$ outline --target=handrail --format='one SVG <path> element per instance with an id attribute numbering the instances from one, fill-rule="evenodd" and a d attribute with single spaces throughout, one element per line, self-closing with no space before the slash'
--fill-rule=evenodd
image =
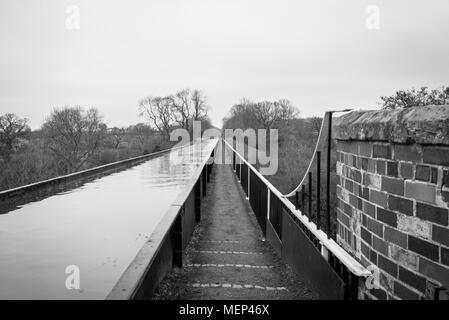
<path id="1" fill-rule="evenodd" d="M 277 189 L 256 169 L 241 155 L 233 148 L 229 142 L 224 139 L 222 139 L 229 148 L 239 157 L 242 162 L 246 164 L 251 171 L 268 187 L 272 193 L 276 195 L 286 208 L 288 208 L 292 214 L 296 216 L 307 229 L 319 240 L 321 244 L 343 263 L 353 274 L 359 277 L 367 277 L 371 275 L 371 272 L 364 267 L 345 250 L 332 239 L 329 239 L 326 233 L 317 228 L 316 224 L 308 219 L 306 216 L 302 214 L 301 210 L 295 208 L 293 204 L 285 198 L 283 194 Z"/>

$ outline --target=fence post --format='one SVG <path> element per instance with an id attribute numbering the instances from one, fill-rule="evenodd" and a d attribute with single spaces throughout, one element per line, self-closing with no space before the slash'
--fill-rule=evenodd
<path id="1" fill-rule="evenodd" d="M 200 222 L 201 218 L 201 181 L 199 178 L 195 186 L 195 220 L 196 222 Z"/>
<path id="2" fill-rule="evenodd" d="M 270 195 L 271 193 L 269 188 L 267 188 L 267 221 L 269 221 L 270 213 Z"/>
<path id="3" fill-rule="evenodd" d="M 305 187 L 304 183 L 301 187 L 301 205 L 303 213 L 305 214 Z"/>
<path id="4" fill-rule="evenodd" d="M 332 112 L 329 112 L 328 131 L 327 151 L 326 176 L 327 174 L 326 181 L 326 204 L 327 232 L 327 236 L 329 240 L 331 233 L 331 227 L 330 206 L 330 180 L 331 154 L 331 150 L 332 128 Z"/>
<path id="5" fill-rule="evenodd" d="M 308 188 L 309 186 L 309 192 L 308 196 L 309 204 L 309 219 L 312 219 L 312 199 L 312 172 L 308 172 L 308 177 L 309 183 Z"/>
<path id="6" fill-rule="evenodd" d="M 242 180 L 242 162 L 240 158 L 239 160 L 239 182 L 243 181 Z"/>
<path id="7" fill-rule="evenodd" d="M 298 210 L 299 208 L 299 195 L 298 193 L 300 192 L 296 191 L 295 194 L 295 209 Z"/>
<path id="8" fill-rule="evenodd" d="M 320 196 L 321 182 L 320 176 L 321 174 L 321 152 L 319 151 L 318 150 L 316 155 L 317 157 L 317 206 L 316 213 L 317 225 L 317 229 L 320 229 L 321 223 L 320 211 L 321 201 Z"/>
<path id="9" fill-rule="evenodd" d="M 181 207 L 174 224 L 173 227 L 172 235 L 173 239 L 173 266 L 175 266 L 179 268 L 182 268 L 183 264 L 182 257 L 183 259 L 182 240 L 182 226 L 184 211 L 184 205 Z"/>
<path id="10" fill-rule="evenodd" d="M 206 164 L 207 181 L 207 183 L 210 183 L 211 165 L 210 164 Z"/>
<path id="11" fill-rule="evenodd" d="M 247 197 L 249 201 L 250 198 L 250 169 L 248 165 L 247 168 L 247 185 L 248 183 L 247 190 Z"/>
<path id="12" fill-rule="evenodd" d="M 207 188 L 207 179 L 206 175 L 207 177 L 206 169 L 207 171 L 207 167 L 206 165 L 203 169 L 202 176 L 202 185 L 203 196 L 206 196 Z"/>

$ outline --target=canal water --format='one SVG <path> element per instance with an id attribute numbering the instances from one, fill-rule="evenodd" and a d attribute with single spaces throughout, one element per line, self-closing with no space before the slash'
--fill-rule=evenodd
<path id="1" fill-rule="evenodd" d="M 175 199 L 187 186 L 197 168 L 206 162 L 217 140 L 206 140 L 170 152 L 125 170 L 102 177 L 87 183 L 78 188 L 56 194 L 37 202 L 28 203 L 0 216 L 0 299 L 104 299 L 152 233 L 154 229 Z M 67 290 L 66 279 L 70 284 L 74 274 L 68 266 L 77 266 L 80 272 L 80 289 Z"/>

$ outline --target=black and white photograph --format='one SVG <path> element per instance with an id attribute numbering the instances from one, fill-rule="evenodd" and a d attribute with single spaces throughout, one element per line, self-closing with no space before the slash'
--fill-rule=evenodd
<path id="1" fill-rule="evenodd" d="M 1 0 L 0 5 L 0 300 L 141 300 L 180 319 L 245 317 L 268 318 L 317 300 L 449 300 L 449 2 L 445 0 L 139 0 L 117 1 L 95 0 Z"/>

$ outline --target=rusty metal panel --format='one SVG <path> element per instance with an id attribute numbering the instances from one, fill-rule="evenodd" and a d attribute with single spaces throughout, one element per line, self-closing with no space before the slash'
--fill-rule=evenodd
<path id="1" fill-rule="evenodd" d="M 338 275 L 323 257 L 320 252 L 306 235 L 302 229 L 298 226 L 287 212 L 283 209 L 282 230 L 282 256 L 285 261 L 294 271 L 305 282 L 319 295 L 321 299 L 328 299 L 337 300 L 344 299 L 345 285 Z"/>

